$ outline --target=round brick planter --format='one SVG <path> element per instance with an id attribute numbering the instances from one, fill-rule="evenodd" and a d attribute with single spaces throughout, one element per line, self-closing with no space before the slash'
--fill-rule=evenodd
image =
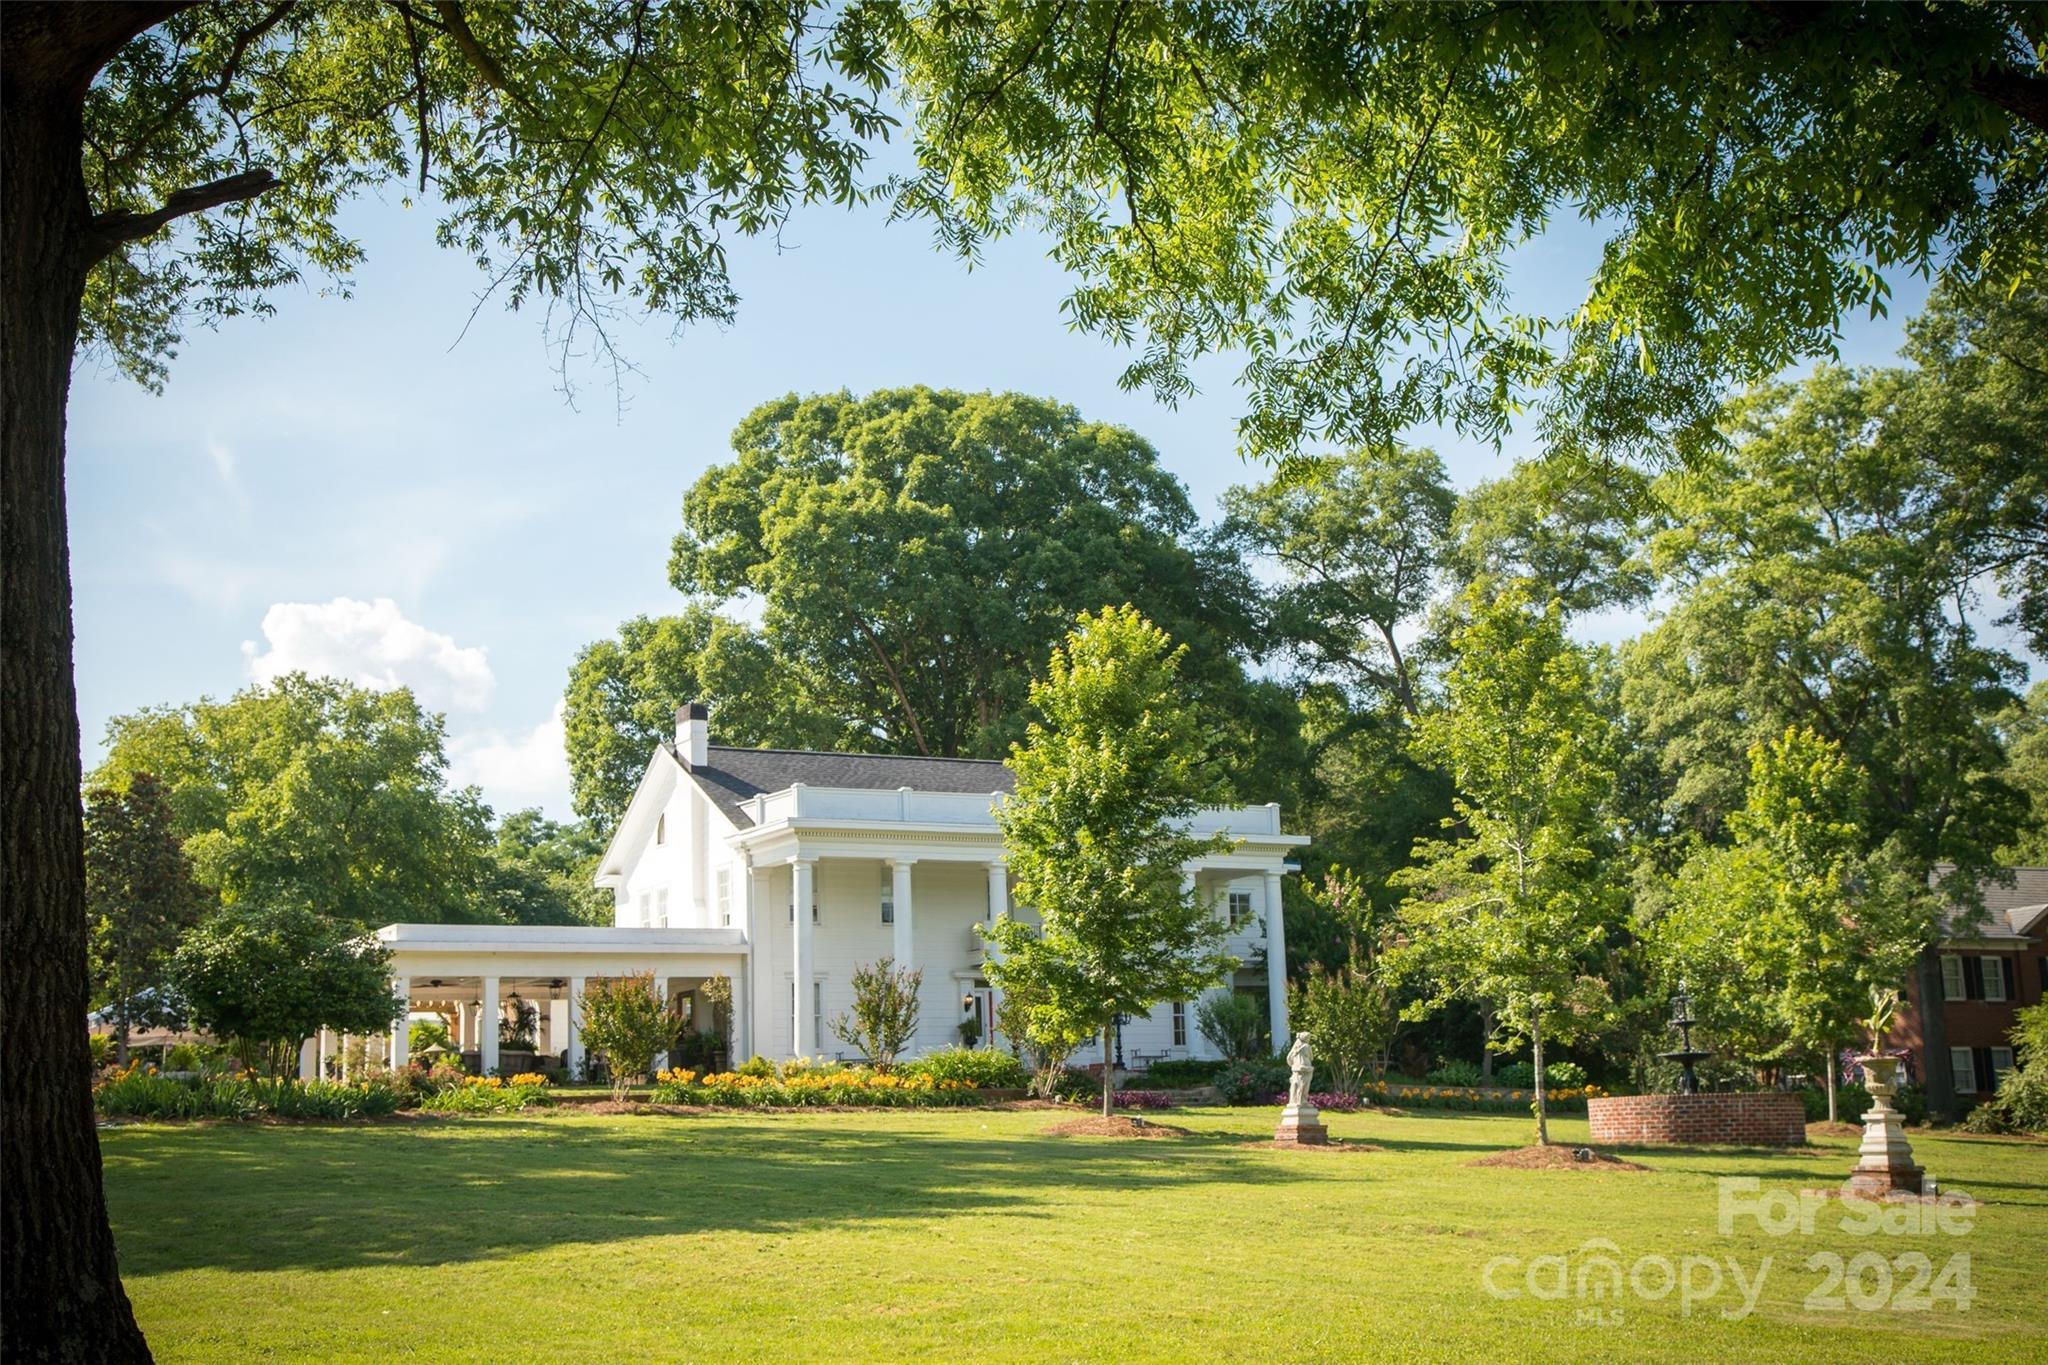
<path id="1" fill-rule="evenodd" d="M 1731 1094 L 1668 1094 L 1595 1098 L 1587 1102 L 1592 1141 L 1611 1145 L 1683 1145 L 1798 1146 L 1806 1142 L 1804 1105 L 1797 1096 L 1780 1093 L 1739 1093 Z"/>

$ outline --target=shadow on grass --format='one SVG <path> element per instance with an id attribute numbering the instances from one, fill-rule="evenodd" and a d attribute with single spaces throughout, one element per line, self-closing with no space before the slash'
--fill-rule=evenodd
<path id="1" fill-rule="evenodd" d="M 975 1214 L 1052 1219 L 1073 1199 L 1209 1182 L 1241 1187 L 1314 1178 L 1285 1164 L 1247 1160 L 1236 1133 L 1200 1133 L 1168 1142 L 1093 1141 L 1004 1134 L 959 1136 L 913 1123 L 851 1127 L 799 1120 L 641 1117 L 588 1126 L 544 1118 L 352 1127 L 166 1126 L 127 1128 L 105 1143 L 110 1195 L 123 1272 L 144 1275 L 204 1268 L 239 1271 L 448 1264 L 496 1258 L 554 1245 L 713 1233 L 792 1233 L 822 1227 Z"/>

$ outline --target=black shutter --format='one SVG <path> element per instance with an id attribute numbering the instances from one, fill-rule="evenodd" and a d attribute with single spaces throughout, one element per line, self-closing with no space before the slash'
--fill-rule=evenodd
<path id="1" fill-rule="evenodd" d="M 1974 955 L 1967 955 L 1962 957 L 1964 984 L 1964 999 L 1969 1000 L 1983 1000 L 1982 960 Z"/>
<path id="2" fill-rule="evenodd" d="M 1979 1093 L 1994 1093 L 1998 1087 L 1992 1064 L 1990 1047 L 1973 1048 L 1973 1067 L 1975 1071 Z"/>
<path id="3" fill-rule="evenodd" d="M 2000 965 L 2004 983 L 2004 994 L 2007 1002 L 2016 1004 L 2018 1000 L 2017 977 L 2015 959 L 2000 957 Z"/>

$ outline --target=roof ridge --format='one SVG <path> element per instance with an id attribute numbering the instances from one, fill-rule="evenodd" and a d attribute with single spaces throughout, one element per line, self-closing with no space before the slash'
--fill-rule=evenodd
<path id="1" fill-rule="evenodd" d="M 995 766 L 1006 766 L 1006 760 L 933 755 L 882 754 L 853 751 L 820 750 L 711 744 L 707 748 L 754 754 L 782 754 L 834 758 L 900 760 L 916 762 L 946 762 L 984 764 Z"/>

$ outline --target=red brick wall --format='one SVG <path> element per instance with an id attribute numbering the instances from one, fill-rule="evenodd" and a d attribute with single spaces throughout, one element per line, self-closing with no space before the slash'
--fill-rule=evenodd
<path id="1" fill-rule="evenodd" d="M 1592 1139 L 1597 1143 L 1624 1145 L 1661 1144 L 1712 1144 L 1758 1146 L 1795 1146 L 1806 1141 L 1804 1108 L 1798 1096 L 1778 1093 L 1684 1095 L 1668 1094 L 1595 1098 L 1587 1102 Z"/>

